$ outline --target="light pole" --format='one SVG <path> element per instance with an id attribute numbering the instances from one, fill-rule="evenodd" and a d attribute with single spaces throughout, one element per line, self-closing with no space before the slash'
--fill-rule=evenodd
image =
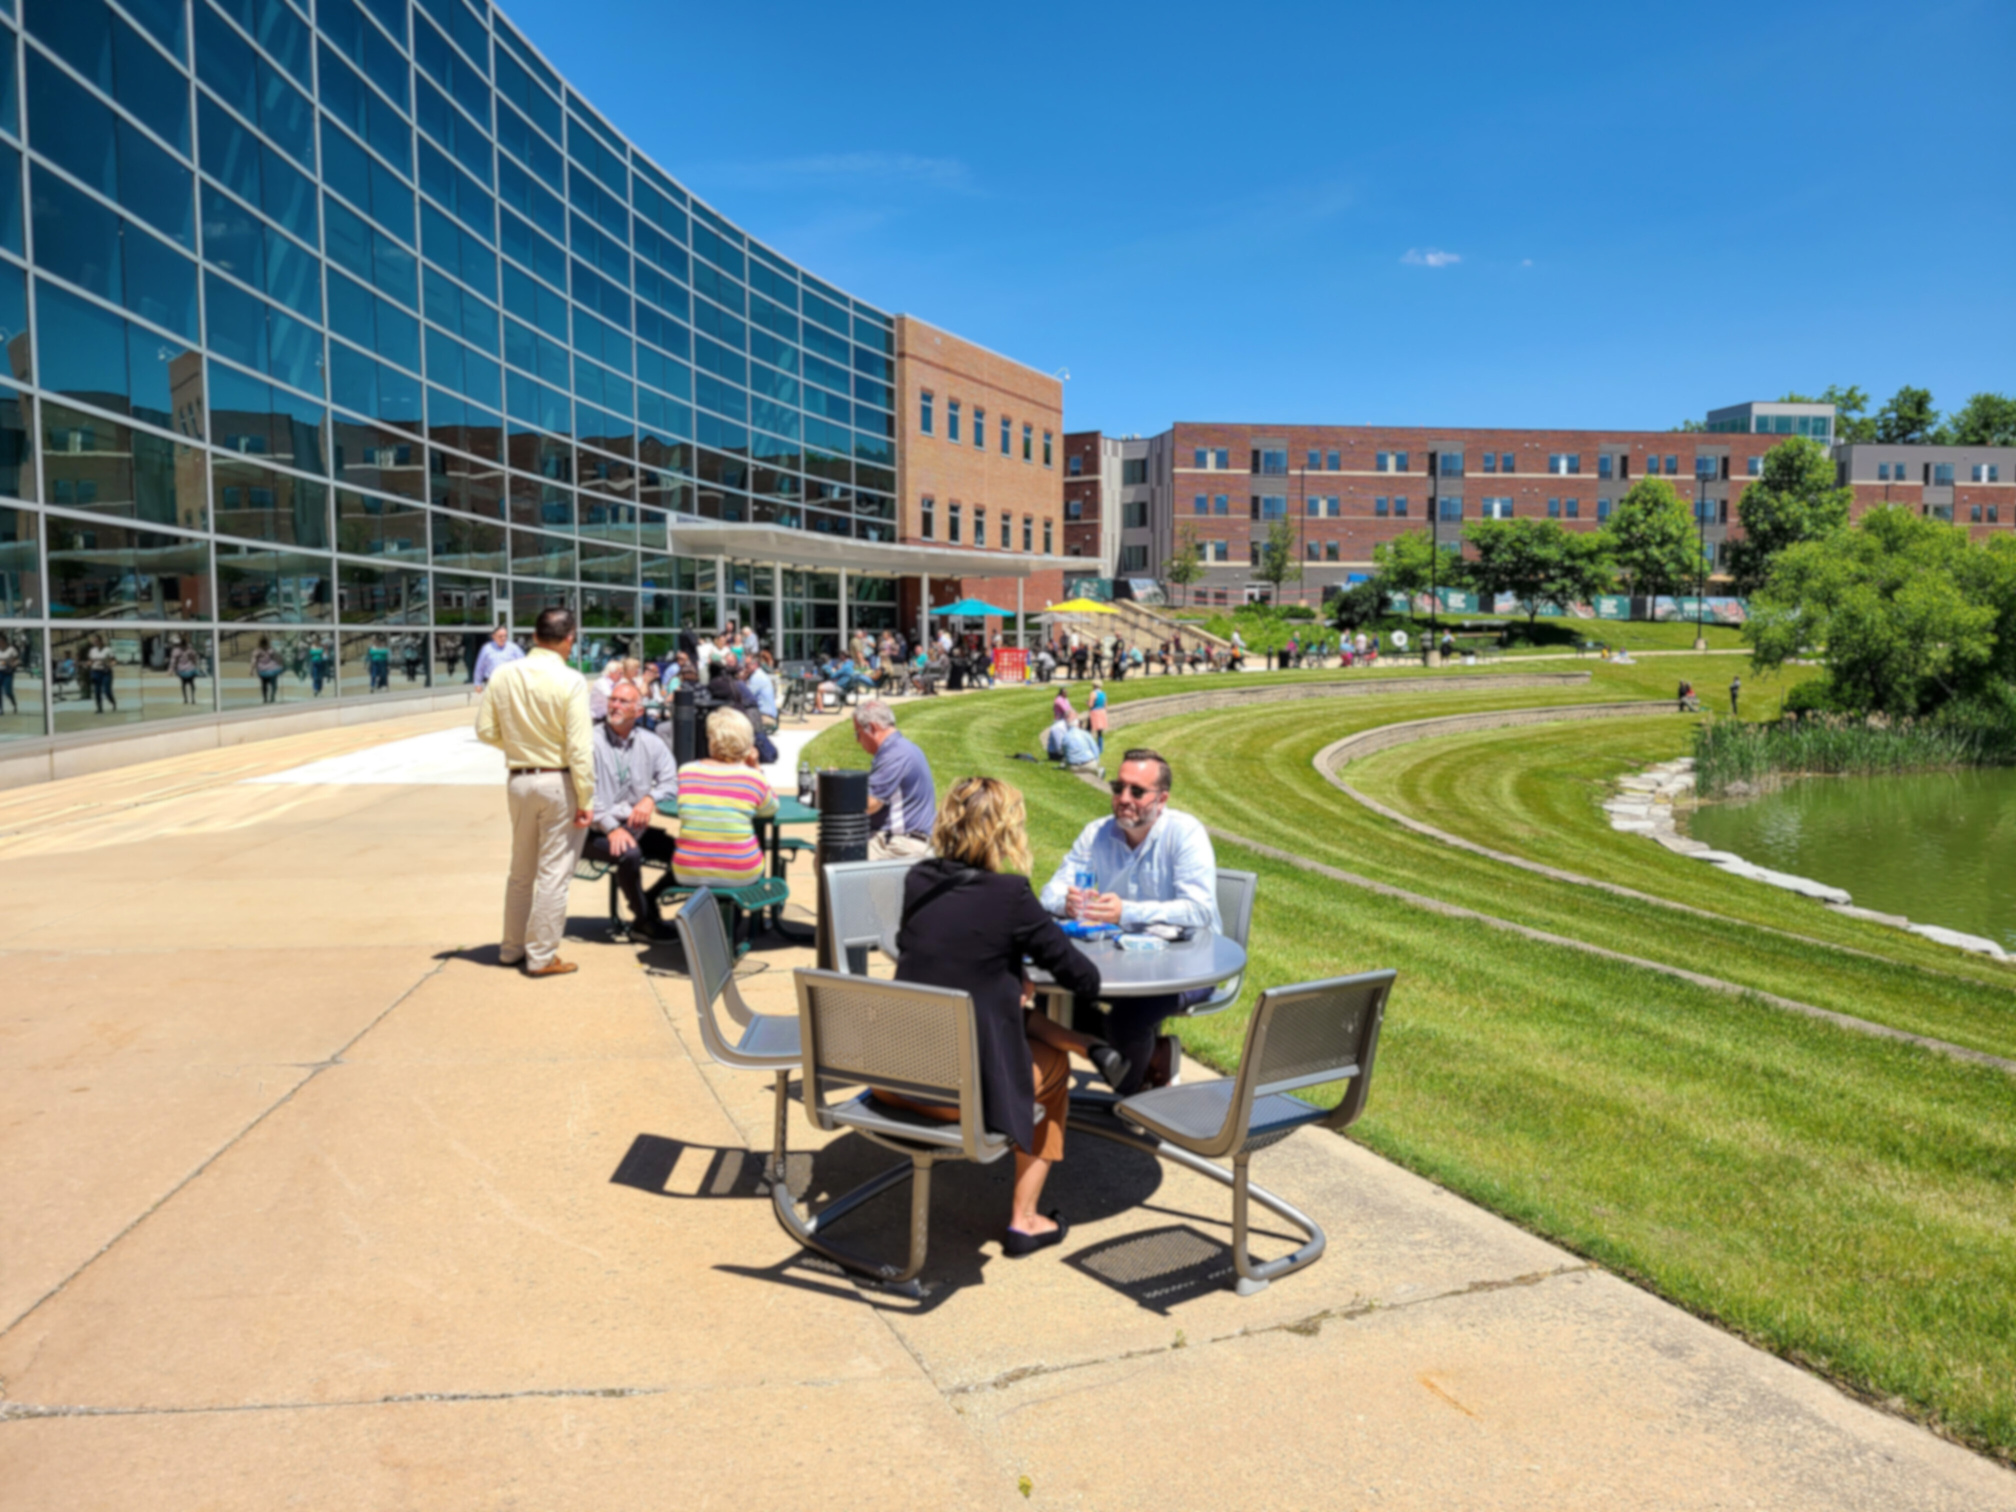
<path id="1" fill-rule="evenodd" d="M 1436 636 L 1439 620 L 1439 530 L 1440 508 L 1436 484 L 1438 476 L 1436 454 L 1432 450 L 1428 454 L 1428 495 L 1427 504 L 1431 520 L 1431 625 L 1427 644 L 1424 650 L 1424 666 L 1439 666 L 1439 653 Z"/>
<path id="2" fill-rule="evenodd" d="M 1697 652 L 1706 651 L 1704 620 L 1705 612 L 1706 552 L 1705 535 L 1708 505 L 1706 485 L 1709 477 L 1697 459 L 1697 530 L 1699 542 L 1697 556 L 1697 632 L 1694 648 Z"/>

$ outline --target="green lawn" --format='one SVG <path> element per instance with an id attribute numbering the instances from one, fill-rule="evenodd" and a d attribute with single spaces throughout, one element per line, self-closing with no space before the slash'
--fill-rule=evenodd
<path id="1" fill-rule="evenodd" d="M 1666 976 L 1439 916 L 1224 845 L 1220 859 L 1261 873 L 1248 989 L 1380 965 L 1401 971 L 1369 1111 L 1353 1133 L 1369 1146 L 1743 1334 L 2007 1458 L 2016 1445 L 2016 1080 L 1692 986 Z M 1833 917 L 1779 893 L 1747 899 L 1719 924 L 1549 881 L 1416 837 L 1354 804 L 1310 768 L 1312 752 L 1350 730 L 1463 709 L 1669 696 L 1678 677 L 1727 681 L 1730 658 L 1666 658 L 1630 669 L 1600 665 L 1587 688 L 1419 692 L 1191 715 L 1126 730 L 1121 743 L 1153 742 L 1176 764 L 1176 803 L 1227 830 L 1505 918 L 2001 1052 L 2016 1053 L 2007 977 L 1965 980 L 1966 959 L 1919 954 L 1911 937 Z M 901 707 L 898 719 L 930 756 L 941 784 L 981 771 L 1015 783 L 1027 795 L 1039 881 L 1084 822 L 1106 811 L 1099 793 L 1066 776 L 1010 758 L 1037 749 L 1050 695 L 1033 688 Z M 1686 748 L 1682 720 L 1520 731 L 1544 752 L 1530 759 L 1513 736 L 1467 768 L 1481 781 L 1514 785 L 1527 765 L 1563 774 L 1525 798 L 1534 831 L 1554 824 L 1598 850 L 1604 838 L 1571 824 L 1606 772 Z M 1186 1044 L 1221 1067 L 1237 1052 L 1245 1008 L 1184 1025 Z M 857 766 L 863 759 L 842 728 L 814 743 L 813 761 Z M 1153 678 L 1108 687 L 1115 705 L 1198 686 Z M 1764 932 L 1772 924 L 1884 954 L 1874 962 Z M 1543 857 L 1594 873 L 1587 848 Z M 1466 764 L 1455 759 L 1438 782 L 1460 789 Z M 1754 687 L 1760 714 L 1787 684 Z M 1960 975 L 1934 976 L 1916 968 L 1935 959 Z"/>

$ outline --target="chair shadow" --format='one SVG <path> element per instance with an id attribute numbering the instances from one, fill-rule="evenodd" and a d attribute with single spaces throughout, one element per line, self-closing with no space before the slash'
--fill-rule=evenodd
<path id="1" fill-rule="evenodd" d="M 957 1161 L 937 1167 L 933 1177 L 930 1250 L 920 1279 L 926 1290 L 921 1302 L 901 1297 L 807 1249 L 771 1266 L 719 1265 L 718 1270 L 758 1281 L 891 1304 L 925 1314 L 984 1279 L 986 1267 L 996 1261 L 1009 1205 L 1013 1163 L 1005 1159 L 987 1167 Z M 771 1200 L 762 1151 L 690 1142 L 649 1133 L 637 1135 L 609 1180 L 656 1197 L 680 1200 Z M 1163 1183 L 1161 1164 L 1145 1153 L 1085 1139 L 1053 1172 L 1043 1202 L 1076 1222 L 1090 1223 L 1143 1207 Z M 848 1134 L 817 1151 L 795 1151 L 787 1159 L 786 1179 L 794 1200 L 822 1205 L 904 1159 L 858 1135 Z M 907 1249 L 910 1192 L 907 1180 L 855 1211 L 835 1226 L 835 1241 L 864 1256 L 900 1263 Z M 1097 1270 L 1086 1272 L 1113 1285 Z"/>
<path id="2" fill-rule="evenodd" d="M 1231 1247 L 1188 1224 L 1177 1223 L 1100 1242 L 1065 1257 L 1071 1268 L 1132 1300 L 1143 1309 L 1168 1317 L 1177 1305 L 1230 1289 L 1236 1274 Z"/>

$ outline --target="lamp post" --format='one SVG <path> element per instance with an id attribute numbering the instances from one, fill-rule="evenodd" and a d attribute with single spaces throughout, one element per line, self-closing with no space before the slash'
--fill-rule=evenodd
<path id="1" fill-rule="evenodd" d="M 1436 481 L 1438 477 L 1436 453 L 1431 450 L 1428 454 L 1428 496 L 1427 501 L 1431 522 L 1431 622 L 1429 636 L 1424 652 L 1424 666 L 1439 666 L 1440 654 L 1437 641 L 1437 631 L 1439 623 L 1439 535 L 1440 503 L 1437 493 Z"/>
<path id="2" fill-rule="evenodd" d="M 1704 620 L 1705 612 L 1706 552 L 1705 535 L 1707 516 L 1707 475 L 1697 458 L 1697 529 L 1699 544 L 1697 555 L 1697 633 L 1693 648 L 1698 652 L 1706 650 Z"/>

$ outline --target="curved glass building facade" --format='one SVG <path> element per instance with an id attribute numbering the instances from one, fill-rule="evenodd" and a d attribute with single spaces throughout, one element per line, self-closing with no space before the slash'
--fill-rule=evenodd
<path id="1" fill-rule="evenodd" d="M 896 582 L 887 576 L 674 554 L 671 521 L 738 522 L 852 543 L 896 541 L 895 322 L 749 238 L 633 149 L 486 4 L 438 0 L 0 0 L 0 316 L 8 361 L 0 388 L 0 741 L 57 737 L 129 723 L 465 683 L 481 632 L 503 618 L 522 630 L 548 604 L 576 608 L 590 653 L 660 650 L 677 628 L 735 614 L 787 657 L 806 655 L 846 624 L 893 624 Z"/>

